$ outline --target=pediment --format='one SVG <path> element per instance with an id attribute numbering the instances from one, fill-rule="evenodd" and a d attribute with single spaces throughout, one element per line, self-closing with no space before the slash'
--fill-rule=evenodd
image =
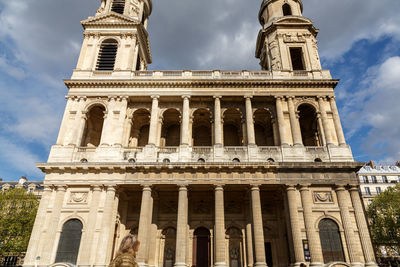
<path id="1" fill-rule="evenodd" d="M 84 27 L 90 26 L 101 25 L 114 25 L 131 24 L 135 24 L 139 23 L 139 19 L 131 18 L 112 12 L 114 13 L 110 13 L 93 17 L 88 19 L 84 20 L 81 22 Z"/>

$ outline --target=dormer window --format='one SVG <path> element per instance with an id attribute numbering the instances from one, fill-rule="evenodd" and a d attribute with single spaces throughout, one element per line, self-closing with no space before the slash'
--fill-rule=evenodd
<path id="1" fill-rule="evenodd" d="M 112 6 L 111 11 L 121 14 L 125 13 L 124 12 L 125 4 L 125 0 L 114 0 Z"/>
<path id="2" fill-rule="evenodd" d="M 113 39 L 108 39 L 102 42 L 100 49 L 96 69 L 96 70 L 105 71 L 110 71 L 114 70 L 114 68 L 116 57 L 118 45 L 117 41 Z"/>
<path id="3" fill-rule="evenodd" d="M 286 3 L 287 4 L 284 4 L 282 8 L 283 10 L 283 15 L 286 16 L 290 16 L 292 15 L 292 11 L 290 5 Z"/>

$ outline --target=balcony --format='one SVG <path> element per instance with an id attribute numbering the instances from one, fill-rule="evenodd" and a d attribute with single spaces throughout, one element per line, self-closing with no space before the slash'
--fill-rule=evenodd
<path id="1" fill-rule="evenodd" d="M 96 162 L 133 162 L 137 163 L 144 162 L 185 162 L 189 163 L 194 162 L 294 162 L 354 162 L 353 157 L 349 146 L 337 147 L 314 147 L 292 146 L 216 146 L 194 147 L 186 146 L 164 147 L 158 147 L 152 146 L 128 148 L 113 146 L 87 147 L 61 146 L 53 146 L 51 150 L 48 162 L 71 162 L 75 163 Z"/>

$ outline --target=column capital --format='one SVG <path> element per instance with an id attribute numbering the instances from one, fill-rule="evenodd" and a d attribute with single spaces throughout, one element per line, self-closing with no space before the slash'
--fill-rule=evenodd
<path id="1" fill-rule="evenodd" d="M 335 187 L 335 191 L 337 192 L 342 191 L 346 191 L 346 190 L 345 186 L 347 185 L 341 184 L 340 185 L 336 185 Z"/>
<path id="2" fill-rule="evenodd" d="M 214 184 L 214 190 L 217 191 L 223 191 L 224 189 L 223 190 L 224 185 L 218 184 Z"/>
<path id="3" fill-rule="evenodd" d="M 275 96 L 273 97 L 277 100 L 282 100 L 286 97 L 284 96 Z"/>
<path id="4" fill-rule="evenodd" d="M 299 190 L 300 192 L 305 191 L 309 191 L 310 190 L 309 186 L 310 188 L 310 184 L 302 184 L 304 185 L 300 185 L 300 189 Z"/>
<path id="5" fill-rule="evenodd" d="M 254 97 L 251 95 L 245 95 L 244 98 L 247 99 L 251 99 Z"/>
<path id="6" fill-rule="evenodd" d="M 354 184 L 352 185 L 350 185 L 349 191 L 357 191 L 358 193 L 359 189 L 359 186 Z"/>
<path id="7" fill-rule="evenodd" d="M 329 98 L 328 99 L 331 101 L 336 99 L 336 96 L 332 95 L 331 95 L 327 97 Z"/>
<path id="8" fill-rule="evenodd" d="M 44 187 L 43 191 L 46 192 L 51 192 L 52 191 L 52 187 L 49 185 L 44 185 Z"/>
<path id="9" fill-rule="evenodd" d="M 179 191 L 188 191 L 188 184 L 184 183 L 180 184 L 182 183 L 177 184 L 178 188 L 179 186 Z"/>
<path id="10" fill-rule="evenodd" d="M 56 185 L 55 188 L 56 191 L 59 192 L 65 192 L 67 189 L 67 185 Z"/>
<path id="11" fill-rule="evenodd" d="M 249 189 L 252 191 L 260 191 L 260 185 L 256 184 L 258 185 L 250 185 L 251 188 Z"/>
<path id="12" fill-rule="evenodd" d="M 221 99 L 223 97 L 219 95 L 214 95 L 213 98 L 216 99 Z"/>
<path id="13" fill-rule="evenodd" d="M 295 98 L 295 96 L 285 96 L 289 101 L 293 101 Z"/>
<path id="14" fill-rule="evenodd" d="M 317 96 L 317 98 L 319 101 L 323 101 L 326 100 L 326 96 Z"/>
<path id="15" fill-rule="evenodd" d="M 112 184 L 114 185 L 104 185 L 105 188 L 107 192 L 112 191 L 114 191 L 115 193 L 116 189 L 116 185 Z"/>
<path id="16" fill-rule="evenodd" d="M 297 187 L 296 189 L 297 185 L 287 185 L 286 187 L 286 191 L 296 191 L 297 189 Z"/>
<path id="17" fill-rule="evenodd" d="M 140 185 L 142 186 L 142 191 L 150 191 L 151 193 L 152 189 L 151 190 L 152 185 L 146 184 L 145 184 Z"/>
<path id="18" fill-rule="evenodd" d="M 99 185 L 92 185 L 91 187 L 92 191 L 96 191 L 100 192 L 101 190 L 101 186 Z"/>
<path id="19" fill-rule="evenodd" d="M 151 95 L 151 97 L 154 101 L 154 99 L 159 99 L 160 97 L 160 95 Z"/>
<path id="20" fill-rule="evenodd" d="M 191 95 L 182 95 L 182 99 L 190 99 L 191 97 Z"/>

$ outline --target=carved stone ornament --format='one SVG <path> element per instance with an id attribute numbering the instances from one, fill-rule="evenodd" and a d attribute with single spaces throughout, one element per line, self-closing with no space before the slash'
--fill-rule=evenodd
<path id="1" fill-rule="evenodd" d="M 313 192 L 313 197 L 314 203 L 331 203 L 335 202 L 333 200 L 332 193 L 330 192 Z"/>
<path id="2" fill-rule="evenodd" d="M 242 210 L 242 208 L 241 203 L 234 201 L 229 201 L 225 208 L 225 212 L 228 214 L 240 214 Z"/>
<path id="3" fill-rule="evenodd" d="M 300 33 L 286 33 L 288 34 L 283 34 L 283 41 L 286 43 L 304 43 L 306 41 L 305 36 L 304 34 Z"/>
<path id="4" fill-rule="evenodd" d="M 70 196 L 69 203 L 74 204 L 86 204 L 87 202 L 88 196 L 88 192 L 72 192 Z"/>
<path id="5" fill-rule="evenodd" d="M 164 214 L 175 214 L 177 211 L 177 207 L 178 205 L 176 201 L 164 201 L 160 203 L 160 212 Z"/>
<path id="6" fill-rule="evenodd" d="M 209 214 L 211 211 L 209 207 L 209 203 L 206 203 L 206 202 L 202 200 L 200 201 L 199 202 L 195 204 L 194 211 L 195 214 Z"/>
<path id="7" fill-rule="evenodd" d="M 140 4 L 138 0 L 130 0 L 129 16 L 133 17 L 137 17 L 139 16 L 140 8 Z"/>

